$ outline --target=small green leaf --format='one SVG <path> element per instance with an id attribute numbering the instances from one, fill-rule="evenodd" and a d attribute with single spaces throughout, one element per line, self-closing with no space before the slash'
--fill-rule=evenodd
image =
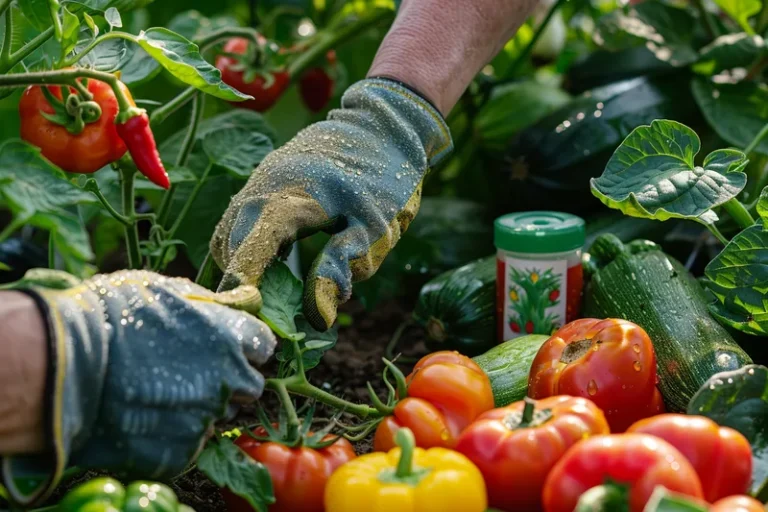
<path id="1" fill-rule="evenodd" d="M 764 225 L 764 229 L 768 229 L 768 186 L 762 190 L 762 191 L 759 197 L 757 205 L 757 211 L 758 215 L 762 218 Z"/>
<path id="2" fill-rule="evenodd" d="M 672 492 L 662 486 L 657 486 L 654 491 L 642 512 L 707 512 L 707 507 L 702 502 L 698 502 L 687 496 L 682 494 Z"/>
<path id="3" fill-rule="evenodd" d="M 748 162 L 744 154 L 735 150 L 718 150 L 707 156 L 702 167 L 694 165 L 694 158 L 700 148 L 700 142 L 696 133 L 683 124 L 666 120 L 655 120 L 648 126 L 641 126 L 631 132 L 611 157 L 602 176 L 591 180 L 592 193 L 609 207 L 618 209 L 630 216 L 666 220 L 673 218 L 687 218 L 709 225 L 718 219 L 712 209 L 735 197 L 745 186 L 747 179 L 742 170 Z"/>
<path id="4" fill-rule="evenodd" d="M 300 333 L 297 329 L 295 317 L 301 312 L 303 287 L 302 282 L 293 275 L 288 266 L 281 262 L 277 262 L 268 268 L 263 277 L 259 288 L 264 302 L 258 315 L 280 338 L 298 340 L 305 338 L 304 332 Z"/>
<path id="5" fill-rule="evenodd" d="M 706 75 L 713 75 L 736 68 L 747 68 L 752 65 L 759 56 L 765 49 L 765 43 L 762 37 L 745 34 L 744 32 L 720 36 L 701 50 L 698 62 L 692 67 L 695 72 Z"/>
<path id="6" fill-rule="evenodd" d="M 593 37 L 595 42 L 603 48 L 614 51 L 641 46 L 648 48 L 658 59 L 677 67 L 683 67 L 697 60 L 698 55 L 693 45 L 694 29 L 697 22 L 685 9 L 677 8 L 661 2 L 646 1 L 625 9 L 618 9 L 600 18 Z"/>
<path id="7" fill-rule="evenodd" d="M 71 12 L 65 7 L 61 7 L 62 23 L 62 38 L 61 42 L 62 48 L 62 55 L 68 55 L 75 47 L 79 39 L 79 34 L 80 22 L 77 16 Z"/>
<path id="8" fill-rule="evenodd" d="M 104 14 L 105 19 L 110 26 L 110 28 L 120 28 L 123 26 L 121 17 L 119 11 L 114 7 L 109 7 Z"/>
<path id="9" fill-rule="evenodd" d="M 754 35 L 754 31 L 748 21 L 750 17 L 760 12 L 763 3 L 759 0 L 714 0 L 717 5 L 727 14 L 740 25 L 745 32 L 750 35 Z"/>
<path id="10" fill-rule="evenodd" d="M 214 131 L 205 135 L 203 142 L 203 149 L 212 163 L 221 167 L 237 177 L 248 177 L 255 168 L 273 148 L 271 140 L 263 134 L 245 130 L 238 127 L 231 127 L 221 130 Z"/>
<path id="11" fill-rule="evenodd" d="M 335 326 L 324 332 L 320 332 L 314 329 L 304 317 L 303 315 L 299 315 L 296 319 L 297 330 L 306 334 L 305 338 L 299 342 L 302 354 L 302 358 L 305 370 L 315 368 L 319 363 L 324 353 L 334 347 L 338 339 L 338 331 Z M 286 347 L 290 348 L 291 344 L 283 344 L 284 352 Z M 293 361 L 290 366 L 295 369 L 295 364 Z"/>
<path id="12" fill-rule="evenodd" d="M 715 84 L 703 78 L 695 78 L 692 83 L 692 91 L 695 99 L 708 123 L 720 137 L 734 146 L 743 148 L 748 145 L 768 122 L 768 86 L 762 83 L 744 82 L 736 84 Z M 764 138 L 757 146 L 755 151 L 768 155 L 768 138 Z"/>
<path id="13" fill-rule="evenodd" d="M 99 28 L 96 24 L 91 16 L 87 13 L 83 13 L 83 18 L 86 23 L 86 24 L 91 31 L 94 38 L 98 36 L 99 32 Z"/>
<path id="14" fill-rule="evenodd" d="M 707 416 L 719 424 L 733 428 L 745 436 L 751 444 L 753 460 L 753 480 L 751 489 L 754 494 L 765 484 L 768 477 L 768 367 L 757 365 L 747 365 L 738 370 L 719 373 L 710 378 L 692 398 L 687 410 L 688 414 Z"/>
<path id="15" fill-rule="evenodd" d="M 269 505 L 275 503 L 271 477 L 265 466 L 249 456 L 239 448 L 228 437 L 223 437 L 214 442 L 209 442 L 199 457 L 197 463 L 198 468 L 219 487 L 226 487 L 249 503 L 257 512 L 267 512 Z"/>
<path id="16" fill-rule="evenodd" d="M 224 83 L 221 79 L 220 71 L 203 59 L 199 52 L 199 48 L 184 37 L 167 29 L 155 27 L 142 32 L 134 39 L 146 52 L 154 58 L 177 79 L 202 91 L 222 99 L 230 101 L 240 101 L 253 98 L 250 96 L 242 93 Z"/>
<path id="17" fill-rule="evenodd" d="M 758 223 L 742 231 L 731 240 L 715 259 L 710 262 L 705 269 L 706 283 L 708 289 L 716 297 L 716 302 L 710 305 L 711 312 L 719 321 L 743 332 L 763 336 L 768 334 L 768 268 L 768 232 Z"/>

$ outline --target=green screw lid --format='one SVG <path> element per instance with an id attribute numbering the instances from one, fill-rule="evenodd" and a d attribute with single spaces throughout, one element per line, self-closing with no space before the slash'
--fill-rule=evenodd
<path id="1" fill-rule="evenodd" d="M 498 249 L 522 253 L 551 253 L 564 252 L 581 248 L 585 241 L 585 221 L 581 218 L 571 214 L 549 211 L 531 211 L 504 215 L 496 219 L 494 225 L 494 239 L 495 245 Z"/>

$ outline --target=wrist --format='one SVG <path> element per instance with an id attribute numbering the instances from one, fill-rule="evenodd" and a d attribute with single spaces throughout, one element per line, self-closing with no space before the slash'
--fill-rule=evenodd
<path id="1" fill-rule="evenodd" d="M 0 367 L 0 455 L 8 455 L 41 452 L 46 448 L 45 431 L 44 397 L 48 368 L 47 331 L 44 318 L 35 301 L 31 296 L 21 292 L 0 292 L 0 325 L 4 326 L 0 333 L 0 359 L 3 363 Z"/>

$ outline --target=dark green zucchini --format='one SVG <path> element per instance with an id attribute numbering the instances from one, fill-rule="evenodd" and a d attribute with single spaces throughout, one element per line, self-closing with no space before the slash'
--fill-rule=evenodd
<path id="1" fill-rule="evenodd" d="M 528 379 L 532 363 L 541 346 L 549 337 L 545 335 L 538 335 L 534 334 L 520 337 L 496 346 L 485 353 L 475 357 L 473 359 L 489 377 L 493 392 L 496 407 L 501 407 L 522 399 L 527 395 Z"/>
<path id="2" fill-rule="evenodd" d="M 652 339 L 656 353 L 660 381 L 659 386 L 668 409 L 673 412 L 685 411 L 690 399 L 711 376 L 719 372 L 737 369 L 753 362 L 723 327 L 710 316 L 705 293 L 698 281 L 678 261 L 662 252 L 659 246 L 646 240 L 637 240 L 626 245 L 613 235 L 607 233 L 597 238 L 589 251 L 589 265 L 591 278 L 585 290 L 583 313 L 585 317 L 606 318 L 611 317 L 629 320 L 643 327 Z"/>
<path id="3" fill-rule="evenodd" d="M 675 120 L 697 129 L 706 125 L 689 91 L 679 84 L 689 82 L 690 76 L 686 70 L 660 76 L 642 77 L 612 83 L 586 92 L 514 137 L 507 149 L 503 159 L 489 164 L 488 168 L 495 184 L 494 192 L 497 209 L 504 211 L 551 209 L 555 205 L 558 210 L 584 215 L 598 210 L 602 206 L 590 193 L 589 179 L 601 173 L 614 150 L 635 127 L 659 118 Z"/>

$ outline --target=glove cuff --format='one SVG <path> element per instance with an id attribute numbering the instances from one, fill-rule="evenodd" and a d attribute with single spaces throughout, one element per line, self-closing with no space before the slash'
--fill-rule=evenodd
<path id="1" fill-rule="evenodd" d="M 67 290 L 21 290 L 33 299 L 44 319 L 48 350 L 48 363 L 44 400 L 44 434 L 48 444 L 43 454 L 4 457 L 1 461 L 2 480 L 13 502 L 28 508 L 45 500 L 55 488 L 68 462 L 70 454 L 88 435 L 97 415 L 103 381 L 106 370 L 107 345 L 102 323 L 103 314 L 96 294 L 83 285 Z"/>
<path id="2" fill-rule="evenodd" d="M 375 102 L 382 102 L 403 122 L 412 126 L 415 135 L 422 142 L 430 167 L 435 167 L 451 154 L 453 147 L 453 143 L 449 129 L 443 117 L 433 104 L 420 93 L 407 85 L 389 78 L 382 77 L 365 79 L 354 84 L 347 89 L 341 100 L 342 108 L 354 108 L 362 102 L 362 98 Z"/>

